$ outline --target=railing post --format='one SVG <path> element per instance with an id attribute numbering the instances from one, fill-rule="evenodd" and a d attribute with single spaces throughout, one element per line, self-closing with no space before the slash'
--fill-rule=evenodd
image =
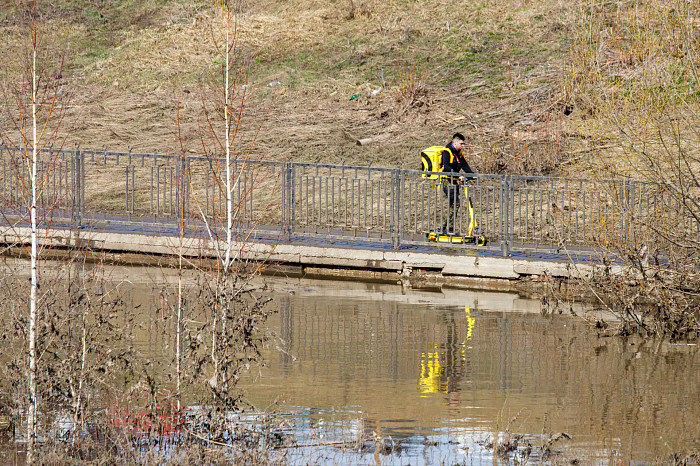
<path id="1" fill-rule="evenodd" d="M 185 156 L 184 163 L 184 169 L 185 183 L 185 187 L 183 195 L 184 197 L 183 204 L 183 211 L 186 219 L 190 219 L 189 197 L 190 189 L 191 163 L 189 159 Z"/>
<path id="2" fill-rule="evenodd" d="M 77 228 L 80 228 L 83 214 L 84 214 L 84 180 L 85 174 L 82 159 L 82 154 L 77 143 L 71 157 L 72 187 L 72 210 L 71 214 L 72 222 Z"/>
<path id="3" fill-rule="evenodd" d="M 636 205 L 635 201 L 636 195 L 635 188 L 637 181 L 629 181 L 629 216 L 632 227 L 630 234 L 630 238 L 633 243 L 636 237 L 634 228 L 635 222 L 635 211 Z"/>
<path id="4" fill-rule="evenodd" d="M 180 226 L 182 226 L 184 221 L 185 221 L 186 215 L 185 209 L 187 196 L 186 195 L 187 178 L 186 173 L 186 162 L 185 155 L 181 154 L 178 158 L 178 163 L 176 164 L 175 201 L 176 217 Z"/>
<path id="5" fill-rule="evenodd" d="M 512 201 L 511 188 L 512 181 L 509 175 L 503 175 L 501 179 L 500 188 L 500 204 L 501 226 L 501 234 L 500 245 L 503 258 L 506 257 L 510 254 L 510 242 L 512 238 L 512 230 L 510 210 L 510 206 Z"/>
<path id="6" fill-rule="evenodd" d="M 628 175 L 624 182 L 623 215 L 625 222 L 624 229 L 625 243 L 628 247 L 633 239 L 633 234 L 631 228 L 633 211 L 633 196 L 632 194 L 633 190 L 632 183 Z"/>
<path id="7" fill-rule="evenodd" d="M 404 204 L 405 194 L 405 170 L 399 170 L 398 173 L 399 177 L 398 182 L 399 180 L 398 188 L 399 186 L 398 195 L 398 204 L 397 206 L 399 214 L 399 231 L 398 242 L 396 246 L 398 250 L 401 246 L 400 242 L 405 233 L 405 221 L 406 205 Z"/>
<path id="8" fill-rule="evenodd" d="M 515 201 L 515 194 L 514 189 L 513 176 L 509 174 L 508 189 L 508 203 L 509 221 L 508 240 L 507 244 L 508 248 L 506 252 L 509 257 L 510 255 L 514 239 L 515 221 L 514 223 Z"/>
<path id="9" fill-rule="evenodd" d="M 288 198 L 288 169 L 289 171 L 288 163 L 289 163 L 286 159 L 283 164 L 281 178 L 282 176 L 281 197 L 282 195 L 281 206 L 280 233 L 281 238 L 286 238 L 287 236 L 289 211 Z"/>
<path id="10" fill-rule="evenodd" d="M 291 241 L 291 237 L 293 232 L 293 225 L 295 216 L 294 209 L 294 164 L 288 161 L 285 161 L 283 169 L 282 204 L 281 234 L 287 241 Z"/>
<path id="11" fill-rule="evenodd" d="M 85 178 L 86 180 L 85 173 L 85 156 L 81 151 L 80 160 L 81 171 L 80 194 L 81 201 L 80 204 L 80 209 L 81 223 L 85 213 Z"/>
<path id="12" fill-rule="evenodd" d="M 392 243 L 394 249 L 400 249 L 401 245 L 401 234 L 402 236 L 401 217 L 402 208 L 400 192 L 401 194 L 401 170 L 397 168 L 392 171 L 391 194 L 391 204 L 392 208 L 391 221 Z"/>

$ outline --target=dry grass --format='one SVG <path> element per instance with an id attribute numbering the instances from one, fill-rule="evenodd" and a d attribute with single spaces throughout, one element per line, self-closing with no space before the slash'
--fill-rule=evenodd
<path id="1" fill-rule="evenodd" d="M 498 1 L 466 6 L 434 0 L 424 2 L 291 0 L 281 1 L 244 2 L 237 17 L 239 50 L 253 60 L 248 85 L 262 104 L 275 91 L 278 95 L 258 150 L 274 157 L 389 166 L 416 167 L 418 149 L 444 141 L 457 130 L 471 136 L 470 162 L 484 172 L 592 174 L 588 167 L 627 174 L 635 164 L 617 160 L 624 151 L 621 141 L 610 130 L 609 114 L 636 115 L 638 128 L 654 122 L 653 112 L 639 113 L 635 103 L 665 88 L 688 100 L 694 90 L 690 65 L 698 54 L 698 21 L 697 5 L 685 2 L 637 5 L 622 1 L 607 3 L 605 9 L 589 10 L 589 2 L 526 2 Z M 189 150 L 199 150 L 195 136 L 200 86 L 220 64 L 214 45 L 224 37 L 220 19 L 211 8 L 192 2 L 136 3 L 132 14 L 122 6 L 105 14 L 111 18 L 101 28 L 77 15 L 78 0 L 49 23 L 49 35 L 59 50 L 69 43 L 69 85 L 75 93 L 65 126 L 69 141 L 80 141 L 83 147 L 135 148 L 144 151 L 178 152 L 175 108 L 180 104 L 183 137 Z M 4 59 L 20 42 L 18 27 L 8 22 L 1 26 L 6 38 L 0 47 Z M 371 146 L 357 147 L 356 140 L 388 132 L 391 137 Z M 686 22 L 669 7 L 684 7 Z M 665 105 L 659 99 L 650 106 Z M 7 17 L 10 6 L 2 6 Z"/>
<path id="2" fill-rule="evenodd" d="M 577 149 L 593 154 L 596 160 L 586 160 L 584 166 L 591 167 L 594 174 L 644 176 L 640 171 L 640 149 L 663 157 L 663 140 L 673 140 L 669 130 L 679 120 L 678 129 L 682 129 L 684 149 L 693 153 L 700 148 L 696 116 L 700 110 L 698 68 L 700 52 L 700 6 L 697 2 L 673 1 L 668 2 L 654 1 L 641 4 L 619 1 L 611 2 L 605 9 L 593 7 L 593 2 L 583 2 L 575 29 L 578 40 L 573 43 L 568 64 L 560 82 L 560 93 L 572 110 L 577 132 L 583 137 Z"/>
<path id="3" fill-rule="evenodd" d="M 465 5 L 437 0 L 411 2 L 369 0 L 328 2 L 307 0 L 244 2 L 237 18 L 240 50 L 254 61 L 248 83 L 262 103 L 276 90 L 275 107 L 257 149 L 277 159 L 315 160 L 321 157 L 327 161 L 416 168 L 419 149 L 445 141 L 455 130 L 476 136 L 471 153 L 484 172 L 498 166 L 490 157 L 494 146 L 497 153 L 512 153 L 514 139 L 539 140 L 541 134 L 563 126 L 548 122 L 562 117 L 561 109 L 550 105 L 557 97 L 539 90 L 552 88 L 563 65 L 565 46 L 573 12 L 570 3 L 557 0 L 515 3 L 508 0 Z M 112 20 L 94 30 L 71 15 L 71 37 L 85 36 L 82 41 L 71 41 L 72 67 L 76 97 L 67 119 L 70 141 L 80 141 L 84 148 L 107 146 L 117 151 L 131 146 L 144 151 L 176 152 L 180 148 L 176 137 L 175 106 L 181 104 L 187 146 L 198 151 L 194 135 L 199 85 L 218 64 L 213 43 L 222 39 L 221 22 L 212 9 L 193 2 L 169 2 L 158 8 L 146 1 L 135 4 L 134 18 L 152 10 L 152 19 L 141 18 L 125 27 L 127 10 L 107 11 Z M 412 73 L 420 71 L 420 105 L 406 105 L 402 96 Z M 375 145 L 357 147 L 357 139 L 387 132 L 393 136 Z M 506 164 L 502 169 L 520 172 L 531 168 L 531 164 Z M 381 85 L 387 87 L 374 96 L 370 92 Z M 520 125 L 522 120 L 536 120 L 534 125 Z M 360 99 L 348 100 L 353 94 L 362 94 Z"/>

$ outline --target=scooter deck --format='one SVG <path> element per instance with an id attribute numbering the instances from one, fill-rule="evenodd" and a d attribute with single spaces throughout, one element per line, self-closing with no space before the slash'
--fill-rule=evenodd
<path id="1" fill-rule="evenodd" d="M 440 234 L 431 231 L 428 235 L 428 241 L 433 242 L 440 243 L 463 244 L 475 244 L 481 246 L 485 245 L 487 242 L 486 238 L 482 235 L 472 236 L 450 235 L 444 234 Z"/>

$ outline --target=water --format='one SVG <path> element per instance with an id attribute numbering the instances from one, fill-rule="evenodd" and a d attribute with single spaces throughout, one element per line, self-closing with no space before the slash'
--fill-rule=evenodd
<path id="1" fill-rule="evenodd" d="M 522 458 L 529 452 L 531 462 L 537 460 L 548 440 L 551 452 L 567 459 L 604 464 L 617 460 L 641 464 L 700 447 L 700 358 L 697 347 L 615 338 L 599 338 L 585 323 L 571 316 L 541 316 L 537 302 L 521 299 L 515 294 L 453 290 L 442 293 L 408 292 L 399 286 L 348 284 L 333 282 L 301 282 L 271 287 L 278 312 L 267 324 L 278 337 L 264 353 L 268 365 L 245 383 L 249 398 L 259 410 L 274 410 L 284 415 L 298 444 L 287 452 L 291 463 L 372 464 L 476 464 Z M 514 446 L 518 447 L 498 457 L 498 446 Z"/>
<path id="2" fill-rule="evenodd" d="M 255 410 L 240 417 L 254 423 L 261 412 L 276 412 L 284 422 L 288 443 L 282 451 L 290 464 L 502 464 L 516 460 L 578 461 L 582 464 L 607 464 L 619 460 L 626 464 L 643 464 L 700 449 L 700 350 L 694 345 L 678 345 L 619 338 L 601 338 L 579 318 L 568 315 L 542 316 L 538 300 L 525 299 L 514 293 L 452 289 L 418 290 L 398 285 L 272 278 L 263 278 L 276 310 L 266 324 L 272 338 L 264 351 L 265 367 L 253 371 L 241 384 Z M 128 306 L 139 311 L 143 323 L 133 328 L 137 345 L 147 356 L 171 362 L 170 326 L 151 306 L 158 297 L 156 278 L 163 270 L 116 268 L 110 272 L 112 280 L 128 280 L 134 289 L 121 288 Z M 578 304 L 574 309 L 580 314 L 587 309 Z"/>

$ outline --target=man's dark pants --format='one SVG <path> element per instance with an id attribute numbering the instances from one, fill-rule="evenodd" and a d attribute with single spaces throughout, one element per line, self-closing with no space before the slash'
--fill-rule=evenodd
<path id="1" fill-rule="evenodd" d="M 448 207 L 447 216 L 444 217 L 442 227 L 443 233 L 449 232 L 450 233 L 454 233 L 454 223 L 460 207 L 460 191 L 458 182 L 447 179 L 442 182 L 442 190 L 448 201 Z"/>

